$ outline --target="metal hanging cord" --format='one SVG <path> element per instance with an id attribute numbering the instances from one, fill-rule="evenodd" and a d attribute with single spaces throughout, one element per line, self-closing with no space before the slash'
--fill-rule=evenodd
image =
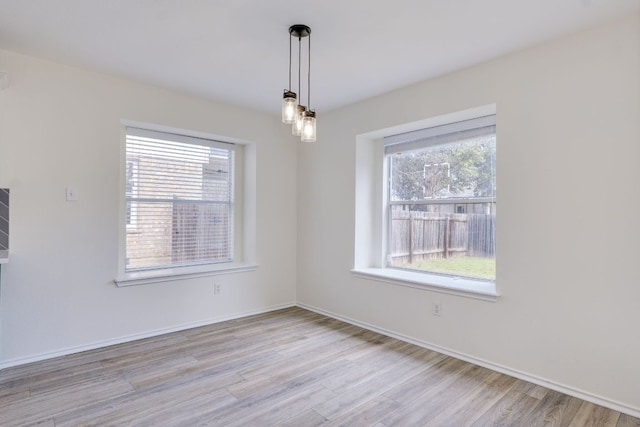
<path id="1" fill-rule="evenodd" d="M 299 44 L 298 61 L 298 84 L 299 82 L 298 92 L 300 96 L 298 100 L 298 105 L 300 105 L 301 97 L 302 99 L 301 86 L 301 38 L 299 35 L 298 40 Z"/>
<path id="2" fill-rule="evenodd" d="M 308 106 L 308 109 L 311 110 L 310 93 L 310 84 L 311 56 L 311 50 L 310 43 L 311 37 L 309 33 L 308 48 L 308 98 L 307 102 Z"/>
<path id="3" fill-rule="evenodd" d="M 289 75 L 289 79 L 288 90 L 291 91 L 291 81 L 292 71 L 291 73 L 292 65 L 292 48 L 291 37 L 289 37 L 290 44 L 289 61 L 289 67 L 288 71 Z"/>

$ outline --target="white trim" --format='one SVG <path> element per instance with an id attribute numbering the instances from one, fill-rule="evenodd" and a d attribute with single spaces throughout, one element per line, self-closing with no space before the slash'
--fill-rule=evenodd
<path id="1" fill-rule="evenodd" d="M 633 417 L 640 418 L 640 408 L 632 407 L 619 402 L 543 378 L 501 365 L 463 353 L 420 340 L 363 322 L 306 304 L 297 302 L 296 306 L 357 326 L 431 350 L 483 367 L 529 382 L 605 407 L 629 415 Z"/>
<path id="2" fill-rule="evenodd" d="M 449 198 L 428 199 L 414 200 L 404 200 L 388 201 L 387 204 L 392 205 L 422 205 L 445 204 L 468 204 L 491 203 L 496 203 L 496 197 L 479 197 L 475 198 L 453 197 Z"/>
<path id="3" fill-rule="evenodd" d="M 496 288 L 495 282 L 475 280 L 469 278 L 446 276 L 406 270 L 387 268 L 355 268 L 350 271 L 356 277 L 415 288 L 470 298 L 494 302 L 498 300 L 499 294 Z"/>
<path id="4" fill-rule="evenodd" d="M 185 144 L 212 147 L 231 151 L 235 150 L 235 144 L 225 141 L 221 138 L 207 138 L 192 136 L 179 131 L 170 132 L 154 130 L 135 126 L 126 126 L 126 135 L 134 137 L 152 139 L 164 142 L 168 142 Z"/>
<path id="5" fill-rule="evenodd" d="M 51 352 L 43 353 L 16 359 L 12 359 L 0 362 L 0 370 L 11 367 L 45 360 L 68 355 L 115 345 L 175 332 L 213 324 L 236 319 L 270 312 L 296 306 L 295 302 L 288 303 L 250 311 L 235 314 L 220 316 L 201 321 L 187 323 L 172 327 L 164 328 L 142 333 L 134 334 L 118 338 L 95 342 L 90 344 L 72 347 L 67 348 Z"/>
<path id="6" fill-rule="evenodd" d="M 218 275 L 240 273 L 254 271 L 258 269 L 258 265 L 254 264 L 222 263 L 218 264 L 209 264 L 200 266 L 180 267 L 132 272 L 126 273 L 113 280 L 118 287 L 149 284 L 163 282 Z"/>
<path id="7" fill-rule="evenodd" d="M 169 126 L 127 119 L 121 119 L 120 122 L 125 128 L 128 127 L 138 128 L 165 133 L 175 134 L 210 140 L 218 141 L 232 144 L 249 145 L 255 144 L 251 141 L 229 137 L 216 134 Z"/>
<path id="8" fill-rule="evenodd" d="M 357 135 L 358 138 L 370 141 L 390 136 L 419 130 L 425 128 L 434 127 L 450 123 L 471 119 L 478 117 L 497 114 L 497 104 L 494 103 L 471 108 L 465 110 L 448 113 L 428 118 L 375 130 Z"/>
<path id="9" fill-rule="evenodd" d="M 475 138 L 496 133 L 496 118 L 495 113 L 489 115 L 476 117 L 459 121 L 454 121 L 449 123 L 384 137 L 385 154 L 391 154 L 401 152 L 407 152 L 450 143 L 459 141 L 464 139 Z"/>

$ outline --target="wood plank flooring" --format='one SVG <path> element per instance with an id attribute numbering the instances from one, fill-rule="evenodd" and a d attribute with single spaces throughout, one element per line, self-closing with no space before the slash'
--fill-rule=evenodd
<path id="1" fill-rule="evenodd" d="M 291 308 L 7 369 L 0 372 L 0 426 L 205 426 L 368 426 L 578 426 L 619 427 L 640 426 L 640 420 L 563 394 L 299 308 Z"/>

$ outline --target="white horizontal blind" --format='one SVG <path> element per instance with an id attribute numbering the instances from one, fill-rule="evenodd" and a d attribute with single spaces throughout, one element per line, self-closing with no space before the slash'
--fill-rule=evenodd
<path id="1" fill-rule="evenodd" d="M 234 144 L 180 135 L 129 127 L 126 130 L 126 271 L 131 271 L 231 261 L 233 252 L 233 172 Z"/>
<path id="2" fill-rule="evenodd" d="M 487 135 L 495 134 L 496 130 L 496 122 L 495 115 L 491 115 L 432 127 L 410 132 L 384 137 L 385 154 L 390 154 L 404 152 L 421 149 L 430 146 L 452 143 Z"/>

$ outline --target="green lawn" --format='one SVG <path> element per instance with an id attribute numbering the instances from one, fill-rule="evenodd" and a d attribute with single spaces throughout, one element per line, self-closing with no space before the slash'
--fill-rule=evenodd
<path id="1" fill-rule="evenodd" d="M 478 278 L 495 280 L 495 259 L 491 258 L 477 257 L 455 257 L 457 258 L 439 259 L 427 261 L 422 261 L 406 266 L 409 268 L 449 274 L 474 277 Z"/>

